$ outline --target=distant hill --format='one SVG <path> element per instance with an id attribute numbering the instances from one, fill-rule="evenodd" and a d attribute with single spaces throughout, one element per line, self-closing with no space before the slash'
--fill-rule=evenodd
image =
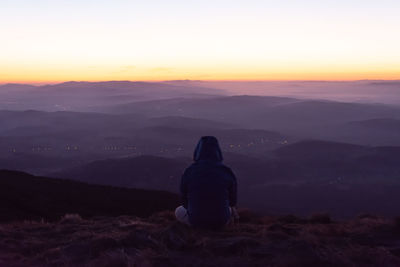
<path id="1" fill-rule="evenodd" d="M 0 91 L 5 92 L 14 92 L 25 91 L 35 89 L 37 88 L 37 86 L 26 84 L 11 83 L 7 83 L 7 84 L 0 85 Z"/>
<path id="2" fill-rule="evenodd" d="M 57 84 L 53 84 L 38 86 L 34 86 L 19 84 L 7 84 L 0 86 L 0 109 L 20 110 L 35 109 L 50 111 L 74 110 L 85 111 L 90 106 L 99 106 L 115 104 L 120 104 L 129 102 L 182 97 L 207 97 L 227 94 L 224 90 L 190 85 L 175 85 L 158 82 L 142 82 L 120 81 L 92 82 L 78 82 L 72 81 Z"/>
<path id="3" fill-rule="evenodd" d="M 135 102 L 105 107 L 100 107 L 96 111 L 121 114 L 128 113 L 140 114 L 151 117 L 172 116 L 181 116 L 215 121 L 235 125 L 239 128 L 254 129 L 261 129 L 278 132 L 288 135 L 303 138 L 316 138 L 328 140 L 354 143 L 367 144 L 372 141 L 381 139 L 379 134 L 365 134 L 360 137 L 361 131 L 347 130 L 346 124 L 351 121 L 367 120 L 382 117 L 400 119 L 400 107 L 377 104 L 348 103 L 322 100 L 305 100 L 285 97 L 251 96 L 242 95 L 240 96 L 223 96 L 206 99 L 179 98 L 162 100 Z M 376 141 L 378 145 L 381 141 Z"/>
<path id="4" fill-rule="evenodd" d="M 219 119 L 225 114 L 227 115 L 231 113 L 236 114 L 239 112 L 243 115 L 251 113 L 255 111 L 262 111 L 262 109 L 272 107 L 283 104 L 292 103 L 299 101 L 298 99 L 283 97 L 253 96 L 243 95 L 236 96 L 221 96 L 205 99 L 198 99 L 181 97 L 172 99 L 146 101 L 129 103 L 107 107 L 100 111 L 118 113 L 132 113 L 151 114 L 154 116 L 185 116 L 198 118 Z"/>
<path id="5" fill-rule="evenodd" d="M 84 160 L 78 156 L 73 159 L 64 158 L 60 157 L 53 157 L 50 155 L 36 154 L 14 153 L 10 153 L 10 155 L 0 157 L 0 169 L 21 170 L 26 172 L 35 174 L 40 173 L 48 172 L 69 167 L 76 165 L 83 164 Z M 0 137 L 0 142 L 2 141 Z"/>
<path id="6" fill-rule="evenodd" d="M 290 159 L 298 161 L 312 161 L 314 160 L 319 161 L 323 159 L 342 160 L 353 158 L 367 154 L 370 148 L 363 146 L 345 143 L 323 141 L 317 140 L 309 140 L 307 141 L 303 141 L 288 145 L 277 149 L 275 152 L 277 156 L 282 159 Z"/>
<path id="7" fill-rule="evenodd" d="M 369 147 L 350 144 L 310 140 L 287 145 L 264 157 L 251 157 L 233 153 L 226 153 L 224 162 L 233 170 L 238 178 L 240 206 L 250 207 L 264 214 L 275 213 L 279 214 L 290 213 L 306 215 L 316 211 L 326 211 L 337 217 L 348 217 L 363 212 L 367 212 L 371 210 L 376 213 L 380 212 L 384 215 L 396 215 L 398 197 L 400 190 L 400 147 Z M 87 182 L 141 188 L 166 190 L 177 193 L 180 179 L 184 169 L 191 163 L 190 158 L 167 158 L 148 156 L 140 157 L 113 159 L 97 161 L 61 171 L 51 176 L 81 180 Z"/>
<path id="8" fill-rule="evenodd" d="M 181 160 L 152 156 L 140 156 L 134 157 L 114 159 L 110 159 L 95 161 L 91 163 L 65 170 L 61 172 L 55 173 L 52 176 L 77 180 L 86 182 L 92 184 L 98 184 L 109 185 L 133 188 L 142 188 L 168 190 L 174 192 L 178 190 L 179 181 L 184 170 L 189 163 Z"/>
<path id="9" fill-rule="evenodd" d="M 29 220 L 58 220 L 64 215 L 70 213 L 77 213 L 84 217 L 101 216 L 114 216 L 125 215 L 148 216 L 158 211 L 174 209 L 179 204 L 178 196 L 169 192 L 121 188 L 107 186 L 93 185 L 74 181 L 33 176 L 26 173 L 14 171 L 0 170 L 0 221 Z"/>
<path id="10" fill-rule="evenodd" d="M 249 153 L 257 153 L 261 155 L 267 151 L 275 149 L 283 145 L 286 140 L 292 140 L 287 137 L 277 132 L 257 129 L 239 129 L 235 128 L 225 129 L 220 129 L 224 126 L 222 125 L 217 128 L 211 128 L 192 125 L 192 127 L 182 123 L 176 127 L 166 126 L 155 126 L 139 129 L 134 133 L 135 137 L 144 140 L 149 140 L 146 142 L 153 145 L 159 143 L 160 147 L 169 145 L 170 144 L 177 144 L 185 150 L 187 155 L 191 155 L 195 145 L 201 136 L 207 135 L 211 135 L 215 136 L 219 139 L 221 147 L 224 151 L 236 152 L 245 154 Z"/>
<path id="11" fill-rule="evenodd" d="M 364 102 L 373 103 L 400 104 L 400 93 L 399 95 L 400 84 L 399 80 L 370 80 L 348 81 L 214 81 L 205 81 L 185 80 L 183 81 L 168 81 L 169 84 L 182 85 L 187 85 L 217 88 L 226 90 L 232 94 L 243 94 L 244 90 L 248 94 L 253 95 L 286 96 L 311 99 L 323 99 L 350 102 Z"/>
<path id="12" fill-rule="evenodd" d="M 138 123 L 146 118 L 136 116 L 133 114 L 129 114 L 129 116 L 117 116 L 109 114 L 61 111 L 53 112 L 46 112 L 34 110 L 18 111 L 10 111 L 0 110 L 0 136 L 42 136 L 55 135 L 66 136 L 70 133 L 88 133 L 92 134 L 97 131 L 101 131 L 105 132 L 109 128 L 114 128 L 120 125 L 122 121 L 125 124 L 131 124 Z M 107 128 L 103 126 L 107 124 Z"/>
<path id="13" fill-rule="evenodd" d="M 400 146 L 384 147 L 374 147 L 362 146 L 344 143 L 310 140 L 287 145 L 275 151 L 275 159 L 273 160 L 275 168 L 271 169 L 275 175 L 274 176 L 283 179 L 291 177 L 291 179 L 305 181 L 317 180 L 322 181 L 334 181 L 338 178 L 348 182 L 356 182 L 363 183 L 369 181 L 384 183 L 391 182 L 400 182 L 400 157 Z"/>
<path id="14" fill-rule="evenodd" d="M 231 128 L 236 126 L 226 123 L 218 122 L 210 120 L 204 119 L 199 119 L 187 117 L 179 116 L 166 116 L 164 117 L 156 117 L 150 118 L 147 122 L 147 124 L 152 125 L 162 126 L 175 127 L 179 128 L 183 126 L 185 127 L 204 128 L 214 128 L 218 129 Z"/>
<path id="15" fill-rule="evenodd" d="M 309 161 L 332 160 L 346 161 L 348 162 L 352 160 L 356 161 L 365 158 L 386 158 L 389 162 L 393 162 L 391 159 L 400 161 L 398 155 L 400 155 L 400 146 L 363 146 L 345 143 L 317 140 L 304 140 L 306 141 L 301 141 L 278 148 L 274 152 L 277 158 L 284 160 Z M 365 168 L 371 165 L 366 165 Z"/>
<path id="16" fill-rule="evenodd" d="M 379 131 L 383 131 L 392 132 L 398 134 L 400 137 L 400 119 L 386 118 L 378 118 L 376 119 L 371 119 L 367 120 L 350 122 L 350 125 L 362 127 L 366 129 L 371 129 Z"/>
<path id="17" fill-rule="evenodd" d="M 251 206 L 253 210 L 267 214 L 279 215 L 290 214 L 294 214 L 302 216 L 307 216 L 317 212 L 328 213 L 335 218 L 350 218 L 362 214 L 371 214 L 394 217 L 399 215 L 400 191 L 400 181 L 387 182 L 377 179 L 373 180 L 366 178 L 364 182 L 353 182 L 345 177 L 339 175 L 334 179 L 330 179 L 330 181 L 310 182 L 287 184 L 280 183 L 256 186 L 243 192 L 242 195 L 246 194 L 247 198 L 242 201 L 241 205 L 247 207 Z"/>
<path id="18" fill-rule="evenodd" d="M 44 91 L 48 90 L 69 91 L 91 92 L 85 90 L 92 90 L 98 93 L 102 93 L 122 92 L 131 93 L 134 95 L 145 95 L 158 93 L 162 96 L 175 95 L 187 95 L 192 94 L 196 95 L 205 94 L 220 94 L 226 91 L 225 90 L 202 86 L 186 85 L 176 85 L 160 82 L 148 82 L 126 81 L 108 81 L 100 82 L 70 81 L 57 84 L 41 86 L 37 88 Z"/>

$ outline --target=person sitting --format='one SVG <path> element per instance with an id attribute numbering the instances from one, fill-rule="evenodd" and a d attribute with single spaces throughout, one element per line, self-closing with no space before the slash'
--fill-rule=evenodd
<path id="1" fill-rule="evenodd" d="M 183 205 L 176 208 L 175 213 L 177 220 L 181 222 L 195 227 L 213 229 L 221 228 L 230 222 L 235 218 L 238 219 L 236 208 L 237 202 L 237 182 L 233 171 L 222 163 L 223 159 L 222 153 L 217 139 L 212 136 L 203 136 L 197 144 L 193 157 L 194 163 L 185 170 L 181 178 L 180 191 Z"/>

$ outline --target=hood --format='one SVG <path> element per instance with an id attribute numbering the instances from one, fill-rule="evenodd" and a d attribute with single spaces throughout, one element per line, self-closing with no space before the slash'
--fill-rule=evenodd
<path id="1" fill-rule="evenodd" d="M 196 161 L 205 160 L 207 161 L 222 162 L 223 160 L 222 154 L 217 138 L 213 136 L 203 136 L 199 141 L 194 152 L 193 160 Z"/>

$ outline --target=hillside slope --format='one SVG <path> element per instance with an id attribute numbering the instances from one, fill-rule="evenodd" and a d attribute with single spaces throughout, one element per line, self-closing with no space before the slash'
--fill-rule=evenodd
<path id="1" fill-rule="evenodd" d="M 111 185 L 115 186 L 135 188 L 141 188 L 161 190 L 166 190 L 174 192 L 178 190 L 178 182 L 185 168 L 189 164 L 181 160 L 146 155 L 144 156 L 132 157 L 113 159 L 109 159 L 91 162 L 91 163 L 76 167 L 57 173 L 55 173 L 51 176 L 76 180 L 94 184 Z"/>
<path id="2" fill-rule="evenodd" d="M 39 222 L 29 222 L 0 225 L 0 266 L 97 266 L 222 266 L 275 266 L 279 267 L 302 266 L 370 266 L 400 267 L 400 223 L 371 216 L 365 216 L 343 222 L 332 222 L 325 215 L 316 215 L 309 219 L 303 219 L 292 216 L 259 218 L 249 213 L 241 214 L 243 219 L 240 224 L 231 225 L 222 231 L 216 232 L 192 229 L 184 225 L 175 222 L 173 212 L 163 212 L 146 219 L 140 219 L 132 216 L 110 217 L 101 217 L 85 220 L 77 216 L 67 216 L 61 220 L 53 223 Z"/>
<path id="3" fill-rule="evenodd" d="M 120 188 L 107 186 L 91 185 L 85 183 L 66 180 L 32 176 L 28 174 L 14 171 L 0 170 L 0 222 L 30 219 L 31 220 L 57 220 L 67 213 L 78 213 L 84 217 L 101 216 L 131 215 L 140 216 L 149 216 L 155 212 L 167 209 L 174 209 L 179 203 L 179 197 L 172 193 L 160 191 Z"/>

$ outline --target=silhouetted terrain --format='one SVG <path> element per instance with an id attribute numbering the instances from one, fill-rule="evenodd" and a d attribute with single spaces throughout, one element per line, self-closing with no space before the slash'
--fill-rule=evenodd
<path id="1" fill-rule="evenodd" d="M 178 97 L 204 97 L 224 94 L 224 90 L 194 86 L 185 86 L 173 85 L 162 83 L 119 81 L 97 82 L 71 82 L 39 86 L 33 86 L 18 84 L 6 84 L 0 86 L 0 109 L 20 110 L 37 109 L 49 111 L 72 110 L 84 110 L 89 106 L 107 105 L 132 101 Z"/>
<path id="2" fill-rule="evenodd" d="M 400 147 L 369 147 L 350 144 L 321 141 L 302 141 L 276 150 L 277 159 L 284 164 L 290 164 L 290 169 L 295 169 L 300 180 L 309 181 L 314 177 L 319 180 L 326 180 L 338 178 L 348 182 L 367 182 L 371 181 L 378 182 L 399 182 L 398 178 L 400 173 L 400 160 L 398 156 L 400 152 Z M 301 169 L 305 170 L 302 173 Z"/>
<path id="3" fill-rule="evenodd" d="M 396 133 L 398 134 L 400 131 L 400 120 L 398 119 L 384 118 L 378 118 L 374 119 L 371 119 L 362 121 L 350 122 L 353 124 L 364 128 L 370 130 L 384 131 Z"/>
<path id="4" fill-rule="evenodd" d="M 265 130 L 253 129 L 240 129 L 234 125 L 217 122 L 212 120 L 198 119 L 187 117 L 149 117 L 140 115 L 124 114 L 118 115 L 95 113 L 64 112 L 14 111 L 0 111 L 0 160 L 0 168 L 23 170 L 37 174 L 43 174 L 101 159 L 125 156 L 152 155 L 174 157 L 188 156 L 192 153 L 193 145 L 201 135 L 207 135 L 212 133 L 220 137 L 223 148 L 228 151 L 249 154 L 261 154 L 281 146 L 289 138 L 279 133 Z"/>
<path id="5" fill-rule="evenodd" d="M 179 180 L 185 168 L 190 162 L 189 160 L 182 160 L 150 156 L 140 156 L 138 157 L 130 158 L 112 159 L 96 161 L 85 165 L 66 170 L 60 173 L 54 173 L 53 176 L 72 179 L 87 182 L 93 184 L 99 184 L 135 188 L 158 189 L 176 192 L 178 188 Z"/>
<path id="6" fill-rule="evenodd" d="M 162 116 L 182 116 L 196 118 L 207 119 L 236 125 L 236 127 L 250 129 L 261 129 L 278 132 L 286 135 L 303 138 L 316 138 L 335 141 L 348 142 L 360 144 L 389 145 L 395 144 L 400 145 L 398 135 L 397 139 L 391 138 L 387 140 L 382 133 L 366 131 L 360 128 L 348 127 L 348 122 L 383 118 L 400 119 L 400 108 L 396 106 L 377 104 L 345 103 L 341 102 L 314 100 L 305 100 L 290 98 L 259 96 L 230 96 L 205 99 L 174 99 L 138 102 L 106 108 L 94 109 L 97 111 L 124 114 L 130 113 L 153 117 Z"/>
<path id="7" fill-rule="evenodd" d="M 209 81 L 187 81 L 168 81 L 169 84 L 184 86 L 195 86 L 210 87 L 225 90 L 235 95 L 240 94 L 244 91 L 248 94 L 255 95 L 280 96 L 286 96 L 307 99 L 323 99 L 348 102 L 371 103 L 400 104 L 400 80 L 371 80 L 349 81 L 217 81 L 213 82 Z"/>
<path id="8" fill-rule="evenodd" d="M 179 203 L 177 195 L 168 192 L 121 188 L 107 186 L 93 185 L 72 181 L 33 176 L 25 173 L 13 171 L 0 170 L 0 221 L 35 220 L 57 220 L 67 213 L 77 213 L 84 217 L 101 216 L 136 215 L 137 216 L 148 216 L 157 211 L 161 211 L 167 209 L 174 209 Z"/>
<path id="9" fill-rule="evenodd" d="M 253 186 L 259 184 L 282 183 L 317 182 L 335 182 L 339 181 L 357 183 L 371 182 L 386 183 L 392 183 L 399 182 L 398 177 L 400 173 L 400 160 L 398 156 L 400 152 L 400 147 L 369 147 L 350 144 L 311 140 L 296 143 L 282 147 L 265 155 L 266 158 L 241 156 L 240 154 L 226 153 L 225 162 L 236 172 L 243 186 Z M 125 186 L 135 186 L 135 183 L 141 183 L 145 181 L 158 181 L 148 187 L 157 186 L 163 187 L 176 184 L 185 167 L 191 163 L 191 158 L 169 158 L 149 156 L 140 156 L 125 158 L 101 160 L 62 171 L 54 174 L 65 178 L 69 177 L 95 183 L 105 183 L 116 185 L 124 180 Z M 169 184 L 167 176 L 173 178 Z M 130 179 L 135 173 L 136 179 Z M 114 179 L 108 179 L 111 175 Z"/>
<path id="10" fill-rule="evenodd" d="M 326 211 L 337 217 L 350 217 L 363 212 L 373 211 L 378 214 L 393 216 L 397 214 L 400 188 L 400 160 L 398 156 L 400 152 L 400 147 L 368 147 L 350 144 L 321 141 L 304 141 L 285 146 L 274 151 L 264 158 L 243 156 L 239 154 L 225 153 L 225 163 L 233 169 L 238 178 L 240 202 L 242 206 L 249 207 L 262 213 L 273 214 L 293 213 L 297 214 L 308 215 L 315 211 Z M 173 192 L 178 192 L 178 186 L 183 171 L 191 162 L 191 158 L 168 158 L 149 156 L 101 160 L 53 174 L 50 176 L 74 179 L 91 183 L 130 187 L 167 190 Z"/>
<path id="11" fill-rule="evenodd" d="M 0 177 L 0 265 L 9 267 L 16 266 L 186 266 L 270 266 L 400 266 L 400 250 L 398 242 L 400 235 L 400 220 L 381 217 L 369 214 L 363 214 L 346 221 L 335 221 L 326 213 L 315 213 L 308 217 L 301 217 L 292 215 L 280 216 L 261 216 L 246 210 L 240 210 L 240 224 L 231 224 L 221 231 L 209 231 L 194 229 L 176 222 L 172 211 L 178 203 L 177 196 L 167 192 L 117 188 L 42 177 L 36 177 L 25 173 L 2 170 Z M 269 195 L 271 202 L 269 207 L 272 213 L 275 206 L 289 204 L 294 210 L 301 210 L 301 204 L 296 201 L 292 190 L 290 202 L 282 203 L 282 190 L 267 190 L 262 193 Z M 307 191 L 301 190 L 303 199 L 307 199 L 311 208 L 313 202 L 318 202 L 321 207 L 328 207 L 326 200 L 333 204 L 338 192 L 330 194 L 315 186 L 312 190 L 318 194 L 314 199 L 306 197 Z M 392 201 L 393 206 L 399 203 L 395 196 L 399 189 L 394 187 L 390 189 L 375 187 L 374 194 Z M 357 205 L 359 195 L 353 195 L 353 199 L 341 198 L 336 208 L 340 209 L 350 204 Z M 368 191 L 371 211 L 375 208 L 375 196 Z"/>
<path id="12" fill-rule="evenodd" d="M 400 173 L 400 133 L 399 129 L 400 108 L 397 104 L 398 82 L 378 81 L 338 82 L 239 82 L 234 84 L 227 82 L 172 81 L 160 83 L 113 81 L 109 82 L 68 82 L 60 84 L 37 86 L 11 84 L 0 86 L 0 153 L 0 168 L 24 171 L 37 175 L 70 179 L 96 184 L 163 190 L 177 192 L 180 177 L 185 167 L 190 165 L 194 146 L 202 135 L 215 135 L 220 141 L 226 164 L 232 168 L 238 178 L 240 204 L 265 214 L 276 213 L 291 213 L 307 215 L 315 211 L 328 211 L 334 216 L 347 217 L 369 209 L 393 216 L 397 210 L 389 201 L 396 202 Z M 262 95 L 237 95 L 240 89 L 251 94 L 264 90 Z M 372 96 L 379 96 L 374 102 Z"/>
<path id="13" fill-rule="evenodd" d="M 155 214 L 149 218 L 143 219 L 131 216 L 109 217 L 98 217 L 91 219 L 83 219 L 78 215 L 67 215 L 57 222 L 25 222 L 0 225 L 0 265 L 9 267 L 18 266 L 231 266 L 276 266 L 280 267 L 297 266 L 377 266 L 394 267 L 400 265 L 400 250 L 399 246 L 400 230 L 399 220 L 386 219 L 371 215 L 363 215 L 351 220 L 339 222 L 331 220 L 328 215 L 316 214 L 308 218 L 292 216 L 274 217 L 260 217 L 242 210 L 240 224 L 232 225 L 219 232 L 196 230 L 175 222 L 173 212 L 164 212 Z"/>

